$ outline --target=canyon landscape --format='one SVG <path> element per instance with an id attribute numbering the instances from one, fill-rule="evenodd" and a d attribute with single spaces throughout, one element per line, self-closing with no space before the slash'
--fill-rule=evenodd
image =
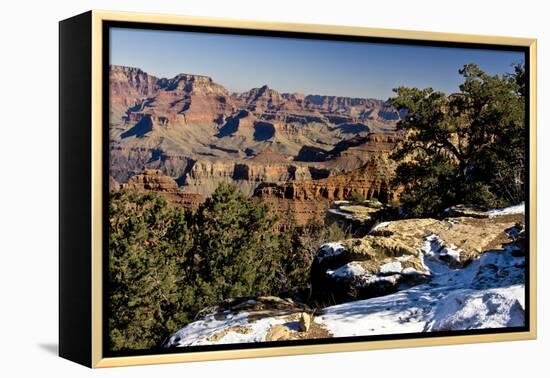
<path id="1" fill-rule="evenodd" d="M 529 316 L 526 285 L 529 260 L 529 226 L 525 212 L 528 205 L 525 111 L 526 74 L 522 55 L 516 52 L 392 45 L 317 40 L 211 35 L 203 33 L 134 34 L 131 29 L 116 29 L 109 69 L 109 150 L 108 347 L 112 352 L 140 351 L 163 354 L 168 348 L 189 351 L 203 345 L 293 342 L 344 337 L 378 338 L 382 335 L 446 335 L 460 331 L 505 329 L 524 331 Z"/>
<path id="2" fill-rule="evenodd" d="M 125 187 L 156 191 L 173 202 L 194 208 L 208 197 L 221 182 L 233 182 L 243 193 L 270 204 L 283 221 L 303 225 L 312 220 L 321 221 L 331 201 L 349 199 L 353 195 L 387 202 L 396 197 L 389 185 L 395 164 L 389 158 L 390 152 L 400 138 L 395 126 L 402 114 L 383 100 L 285 93 L 280 93 L 266 85 L 241 93 L 231 93 L 208 77 L 189 74 L 180 74 L 170 79 L 154 77 L 135 67 L 110 66 L 110 172 L 111 188 Z"/>

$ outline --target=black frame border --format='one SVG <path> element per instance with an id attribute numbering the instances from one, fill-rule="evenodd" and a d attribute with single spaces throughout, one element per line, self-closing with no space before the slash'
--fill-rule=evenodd
<path id="1" fill-rule="evenodd" d="M 484 335 L 531 331 L 531 308 L 530 287 L 531 282 L 530 265 L 531 246 L 530 237 L 526 238 L 526 247 L 527 251 L 525 269 L 525 326 L 521 327 L 494 328 L 458 331 L 440 331 L 436 332 L 345 337 L 339 337 L 328 339 L 315 339 L 227 344 L 202 346 L 182 347 L 167 349 L 160 348 L 137 350 L 111 351 L 108 346 L 109 342 L 109 305 L 108 301 L 109 253 L 108 233 L 109 205 L 109 184 L 107 179 L 110 166 L 109 157 L 109 81 L 110 47 L 109 32 L 111 28 L 122 28 L 146 30 L 192 32 L 198 33 L 240 35 L 250 36 L 352 42 L 375 43 L 398 45 L 476 49 L 480 50 L 515 51 L 524 53 L 526 84 L 525 119 L 526 141 L 525 151 L 527 159 L 525 182 L 526 187 L 525 212 L 526 235 L 530 235 L 531 171 L 530 151 L 531 135 L 531 119 L 530 115 L 531 93 L 531 74 L 530 47 L 524 46 L 460 42 L 448 42 L 385 37 L 376 37 L 303 32 L 275 31 L 270 30 L 170 24 L 123 21 L 104 21 L 102 23 L 102 140 L 102 220 L 102 278 L 102 358 L 119 357 L 144 356 L 244 349 L 264 349 L 287 346 L 322 345 L 374 341 L 435 338 L 439 337 Z"/>

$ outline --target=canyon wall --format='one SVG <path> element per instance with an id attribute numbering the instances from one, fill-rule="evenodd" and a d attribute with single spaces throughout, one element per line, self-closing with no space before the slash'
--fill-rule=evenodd
<path id="1" fill-rule="evenodd" d="M 137 68 L 112 66 L 110 72 L 110 175 L 114 186 L 136 190 L 155 191 L 166 197 L 172 203 L 194 208 L 224 182 L 234 183 L 244 193 L 269 204 L 285 223 L 305 224 L 310 219 L 321 220 L 331 200 L 349 199 L 351 195 L 388 201 L 395 195 L 390 188 L 393 166 L 388 154 L 400 138 L 395 126 L 402 115 L 384 101 L 376 99 L 282 93 L 266 85 L 240 93 L 230 93 L 210 77 L 183 73 L 170 78 L 158 78 Z"/>

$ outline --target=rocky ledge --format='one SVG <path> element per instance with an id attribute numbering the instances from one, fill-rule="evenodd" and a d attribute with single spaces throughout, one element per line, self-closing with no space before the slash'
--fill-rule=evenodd
<path id="1" fill-rule="evenodd" d="M 197 316 L 197 320 L 183 328 L 170 337 L 164 346 L 168 348 L 197 345 L 236 343 L 306 339 L 331 337 L 331 335 L 322 325 L 312 322 L 312 311 L 308 306 L 294 302 L 293 300 L 267 296 L 268 297 L 243 298 L 228 300 L 221 304 L 201 311 Z"/>
<path id="2" fill-rule="evenodd" d="M 228 301 L 200 313 L 197 320 L 184 327 L 173 335 L 164 346 L 173 347 L 193 345 L 234 343 L 368 335 L 396 334 L 508 327 L 521 327 L 525 325 L 525 237 L 523 204 L 511 208 L 488 211 L 486 216 L 461 216 L 442 219 L 408 219 L 378 224 L 364 237 L 333 242 L 323 245 L 316 254 L 311 270 L 314 295 L 318 303 L 327 303 L 327 307 L 312 310 L 305 305 L 274 297 L 246 298 Z"/>

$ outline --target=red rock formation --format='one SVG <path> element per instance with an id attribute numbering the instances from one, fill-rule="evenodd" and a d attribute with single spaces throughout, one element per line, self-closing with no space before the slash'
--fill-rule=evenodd
<path id="1" fill-rule="evenodd" d="M 136 68 L 112 66 L 110 72 L 110 173 L 115 188 L 117 182 L 129 189 L 157 191 L 171 201 L 191 208 L 202 201 L 203 196 L 209 196 L 222 181 L 234 183 L 244 192 L 270 204 L 289 221 L 294 220 L 301 224 L 311 218 L 321 219 L 330 201 L 347 198 L 353 193 L 383 200 L 392 196 L 388 189 L 392 166 L 387 157 L 396 142 L 395 125 L 400 115 L 383 100 L 290 93 L 280 93 L 266 85 L 243 93 L 231 94 L 221 85 L 204 75 L 180 74 L 170 79 L 156 78 Z"/>
<path id="2" fill-rule="evenodd" d="M 176 182 L 170 177 L 163 175 L 162 171 L 158 170 L 147 170 L 140 174 L 132 177 L 124 187 L 124 188 L 138 190 L 148 190 L 162 192 L 177 190 L 178 186 Z"/>
<path id="3" fill-rule="evenodd" d="M 173 206 L 183 206 L 183 207 L 195 210 L 198 206 L 206 200 L 206 197 L 196 193 L 187 193 L 180 189 L 175 181 L 170 177 L 165 175 L 159 170 L 147 170 L 140 174 L 131 177 L 127 184 L 122 185 L 123 189 L 133 190 L 156 193 L 163 197 Z"/>
<path id="4" fill-rule="evenodd" d="M 304 225 L 311 219 L 319 221 L 323 220 L 327 209 L 332 201 L 349 199 L 354 195 L 359 195 L 367 199 L 377 199 L 383 202 L 387 202 L 395 197 L 395 193 L 391 192 L 390 185 L 394 167 L 389 160 L 381 158 L 374 158 L 362 167 L 351 172 L 317 180 L 309 180 L 288 182 L 283 184 L 262 184 L 256 190 L 253 196 L 268 204 L 278 214 L 283 227 L 293 224 Z"/>
<path id="5" fill-rule="evenodd" d="M 157 83 L 158 79 L 156 77 L 149 75 L 138 68 L 118 66 L 111 66 L 109 73 L 109 97 L 111 112 L 111 121 L 119 122 L 127 109 L 136 106 L 136 103 L 147 97 L 154 95 L 158 89 Z"/>

